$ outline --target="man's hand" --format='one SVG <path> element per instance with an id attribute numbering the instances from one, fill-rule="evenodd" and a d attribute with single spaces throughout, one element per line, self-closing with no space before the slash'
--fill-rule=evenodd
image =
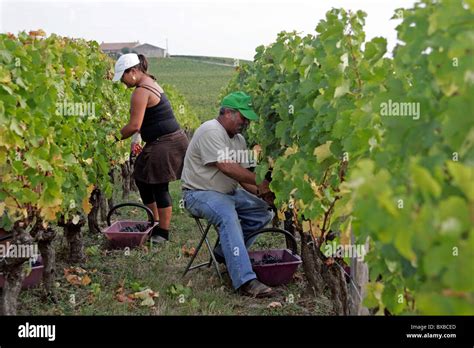
<path id="1" fill-rule="evenodd" d="M 258 196 L 262 196 L 272 191 L 270 189 L 269 187 L 269 183 L 270 184 L 268 180 L 263 180 L 263 181 L 261 184 L 257 185 L 257 194 Z"/>
<path id="2" fill-rule="evenodd" d="M 268 204 L 271 206 L 274 206 L 275 194 L 270 190 L 269 186 L 270 182 L 268 180 L 264 180 L 261 184 L 257 186 L 257 196 L 262 199 Z"/>
<path id="3" fill-rule="evenodd" d="M 272 192 L 270 191 L 264 194 L 259 196 L 259 198 L 263 199 L 268 205 L 272 207 L 274 206 L 275 194 Z"/>

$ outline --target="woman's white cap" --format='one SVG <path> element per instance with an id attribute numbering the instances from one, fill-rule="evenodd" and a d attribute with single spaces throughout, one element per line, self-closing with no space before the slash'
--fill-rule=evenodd
<path id="1" fill-rule="evenodd" d="M 135 66 L 139 64 L 140 62 L 138 55 L 134 53 L 129 53 L 121 56 L 120 56 L 115 65 L 115 73 L 112 81 L 119 81 L 121 78 L 125 70 Z"/>

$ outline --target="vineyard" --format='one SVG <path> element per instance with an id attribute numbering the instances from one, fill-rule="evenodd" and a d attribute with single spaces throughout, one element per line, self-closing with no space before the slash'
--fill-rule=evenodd
<path id="1" fill-rule="evenodd" d="M 399 9 L 393 17 L 402 21 L 397 27 L 399 42 L 391 57 L 387 54 L 385 38 L 378 37 L 366 42 L 364 30 L 365 14 L 360 11 L 354 13 L 333 8 L 316 27 L 317 34 L 302 37 L 294 32 L 283 32 L 272 45 L 258 47 L 253 66 L 243 66 L 227 90 L 243 89 L 253 96 L 255 109 L 262 119 L 249 130 L 248 136 L 263 149 L 263 163 L 258 169 L 261 178 L 272 169 L 272 187 L 282 211 L 293 214 L 300 237 L 306 277 L 317 293 L 329 287 L 335 311 L 340 314 L 389 314 L 473 314 L 474 302 L 474 121 L 474 101 L 473 3 L 468 1 L 426 1 L 417 2 L 413 9 Z M 330 252 L 333 245 L 359 245 L 368 251 L 364 265 Z M 351 266 L 351 277 L 357 281 L 347 288 L 344 279 L 347 264 Z"/>
<path id="2" fill-rule="evenodd" d="M 315 33 L 304 36 L 296 32 L 281 32 L 273 44 L 257 47 L 254 61 L 234 67 L 214 65 L 182 57 L 151 61 L 150 69 L 166 92 L 180 124 L 189 137 L 202 121 L 217 116 L 219 100 L 230 91 L 243 90 L 252 96 L 253 106 L 261 118 L 246 131 L 247 143 L 262 149 L 257 175 L 260 181 L 271 175 L 270 189 L 275 193 L 279 222 L 296 237 L 303 260 L 302 272 L 296 272 L 293 283 L 278 290 L 276 302 L 242 299 L 219 282 L 210 269 L 183 281 L 181 274 L 199 239 L 194 222 L 182 208 L 180 182 L 171 184 L 174 212 L 171 242 L 156 247 L 144 246 L 127 253 L 105 250 L 102 232 L 109 209 L 120 201 L 139 201 L 132 177 L 133 160 L 130 156 L 130 141 L 117 141 L 118 130 L 129 122 L 130 92 L 120 83 L 112 83 L 114 62 L 100 50 L 97 42 L 45 34 L 43 30 L 0 35 L 0 246 L 7 241 L 13 246 L 38 245 L 44 265 L 42 288 L 21 292 L 23 280 L 32 272 L 27 257 L 1 257 L 0 270 L 5 280 L 0 298 L 1 315 L 167 314 L 364 315 L 474 315 L 474 161 L 474 2 L 467 0 L 421 0 L 410 9 L 396 10 L 398 45 L 389 53 L 385 37 L 365 38 L 365 13 L 332 8 L 317 25 Z M 259 241 L 268 247 L 274 240 Z"/>
<path id="3" fill-rule="evenodd" d="M 112 83 L 113 61 L 100 51 L 97 42 L 65 38 L 54 35 L 46 37 L 43 31 L 22 33 L 17 36 L 0 34 L 0 157 L 0 196 L 1 236 L 10 235 L 11 245 L 25 245 L 37 242 L 44 261 L 44 285 L 47 295 L 52 293 L 54 282 L 55 253 L 52 242 L 56 235 L 53 224 L 63 227 L 69 250 L 68 260 L 73 263 L 82 262 L 85 258 L 81 227 L 87 223 L 90 233 L 100 232 L 98 214 L 104 215 L 109 207 L 113 206 L 112 193 L 115 184 L 123 184 L 126 196 L 132 185 L 129 157 L 130 145 L 125 142 L 115 142 L 118 126 L 127 124 L 130 94 L 123 85 Z M 16 313 L 17 299 L 25 274 L 22 270 L 27 258 L 2 257 L 0 268 L 6 279 L 1 301 L 3 312 L 8 315 Z M 165 85 L 167 93 L 183 128 L 190 132 L 199 125 L 199 121 L 185 99 L 174 87 Z"/>

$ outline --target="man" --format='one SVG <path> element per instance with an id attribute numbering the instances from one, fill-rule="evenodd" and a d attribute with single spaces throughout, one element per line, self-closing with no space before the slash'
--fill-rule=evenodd
<path id="1" fill-rule="evenodd" d="M 269 190 L 267 180 L 257 186 L 255 173 L 250 171 L 249 156 L 242 156 L 247 150 L 245 139 L 240 133 L 250 122 L 258 119 L 257 114 L 253 111 L 250 96 L 242 92 L 233 92 L 222 100 L 219 116 L 215 119 L 203 123 L 196 131 L 186 152 L 182 176 L 183 196 L 186 209 L 193 215 L 203 217 L 216 226 L 219 232 L 220 244 L 215 250 L 216 258 L 224 259 L 234 288 L 243 294 L 254 297 L 272 296 L 273 290 L 258 281 L 252 267 L 245 243 L 245 236 L 264 227 L 273 217 L 266 202 L 254 195 L 268 194 Z"/>

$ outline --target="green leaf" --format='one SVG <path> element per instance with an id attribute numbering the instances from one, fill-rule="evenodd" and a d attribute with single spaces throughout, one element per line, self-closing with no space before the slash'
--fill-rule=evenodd
<path id="1" fill-rule="evenodd" d="M 416 185 L 420 188 L 423 193 L 427 195 L 431 195 L 435 197 L 439 197 L 441 193 L 441 188 L 439 184 L 431 175 L 426 169 L 420 166 L 414 165 L 411 170 L 412 172 L 412 177 Z"/>
<path id="2" fill-rule="evenodd" d="M 466 201 L 460 197 L 456 196 L 451 196 L 444 200 L 440 203 L 438 211 L 439 211 L 439 218 L 441 225 L 440 229 L 440 233 L 445 234 L 453 235 L 459 237 L 462 232 L 467 231 L 470 226 L 469 215 L 469 208 Z"/>
<path id="3" fill-rule="evenodd" d="M 449 171 L 453 178 L 453 183 L 465 194 L 469 201 L 474 202 L 474 168 L 465 166 L 461 163 L 455 162 L 448 162 L 447 166 Z"/>
<path id="4" fill-rule="evenodd" d="M 433 247 L 428 251 L 423 260 L 423 267 L 424 271 L 428 276 L 433 277 L 441 275 L 441 271 L 447 267 L 452 260 L 452 247 L 443 244 Z"/>
<path id="5" fill-rule="evenodd" d="M 334 94 L 334 98 L 338 98 L 346 94 L 350 91 L 350 81 L 348 80 L 344 80 L 342 84 L 340 86 L 336 87 Z"/>
<path id="6" fill-rule="evenodd" d="M 53 171 L 53 169 L 51 165 L 45 160 L 41 159 L 38 159 L 36 160 L 38 164 L 39 165 L 41 170 L 45 172 L 49 171 Z"/>
<path id="7" fill-rule="evenodd" d="M 6 64 L 8 64 L 12 61 L 13 57 L 13 56 L 9 51 L 1 49 L 0 52 L 0 59 Z"/>
<path id="8" fill-rule="evenodd" d="M 371 41 L 366 43 L 365 48 L 364 54 L 365 58 L 366 59 L 371 63 L 373 63 L 380 59 L 384 55 L 386 51 L 387 41 L 385 38 L 380 37 L 376 37 L 371 40 Z"/>
<path id="9" fill-rule="evenodd" d="M 17 120 L 13 118 L 12 120 L 11 118 L 10 129 L 20 136 L 23 136 L 23 131 L 20 126 L 20 125 Z"/>

